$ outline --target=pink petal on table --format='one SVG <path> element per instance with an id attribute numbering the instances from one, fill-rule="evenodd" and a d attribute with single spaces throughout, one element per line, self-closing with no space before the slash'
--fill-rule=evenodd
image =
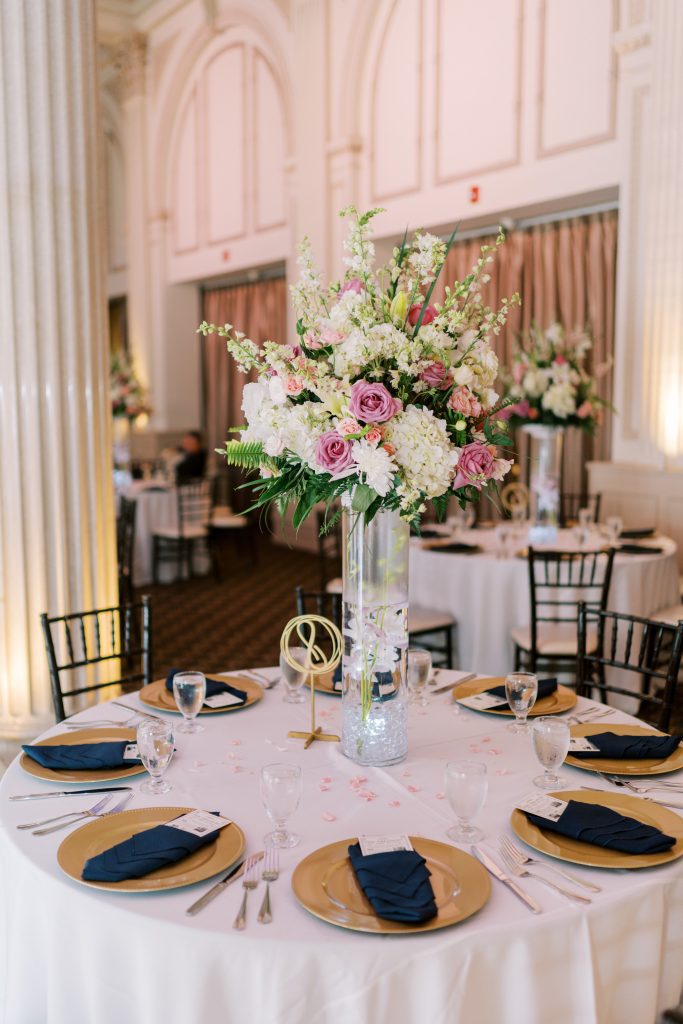
<path id="1" fill-rule="evenodd" d="M 508 773 L 507 769 L 497 769 L 495 773 L 498 776 L 504 776 L 508 774 Z"/>
<path id="2" fill-rule="evenodd" d="M 445 793 L 440 791 L 435 794 L 435 798 L 439 800 L 441 800 L 445 799 L 446 794 Z"/>
<path id="3" fill-rule="evenodd" d="M 402 776 L 405 777 L 411 777 L 411 772 L 407 770 L 406 770 L 402 772 Z"/>
<path id="4" fill-rule="evenodd" d="M 394 808 L 399 807 L 401 806 L 400 801 L 396 800 L 389 802 L 388 806 Z"/>
<path id="5" fill-rule="evenodd" d="M 492 755 L 499 755 L 503 752 L 500 749 L 496 748 L 489 748 L 488 753 Z"/>
<path id="6" fill-rule="evenodd" d="M 414 793 L 420 792 L 421 788 L 420 786 L 416 785 L 409 785 L 406 787 L 409 792 Z"/>
<path id="7" fill-rule="evenodd" d="M 470 751 L 474 753 L 478 753 L 481 752 L 481 747 L 475 744 L 471 744 L 469 747 Z"/>
<path id="8" fill-rule="evenodd" d="M 230 741 L 232 745 L 237 746 L 241 745 L 242 741 L 239 739 L 234 739 Z"/>
<path id="9" fill-rule="evenodd" d="M 328 822 L 332 822 L 337 820 L 335 815 L 328 811 L 327 811 L 322 814 L 322 820 Z"/>
<path id="10" fill-rule="evenodd" d="M 353 788 L 357 788 L 363 785 L 367 781 L 367 777 L 355 776 L 349 780 L 349 785 Z"/>
<path id="11" fill-rule="evenodd" d="M 237 764 L 233 764 L 231 767 L 232 772 L 235 773 L 239 773 L 245 770 L 243 767 Z"/>
<path id="12" fill-rule="evenodd" d="M 358 791 L 357 795 L 362 798 L 369 801 L 376 799 L 377 794 L 369 790 L 362 789 Z"/>
<path id="13" fill-rule="evenodd" d="M 483 743 L 487 743 L 491 742 L 491 737 L 487 736 L 483 737 L 481 742 Z"/>
<path id="14" fill-rule="evenodd" d="M 330 787 L 327 785 L 321 783 L 320 785 L 319 783 L 319 789 L 322 793 L 323 792 L 329 791 Z"/>
<path id="15" fill-rule="evenodd" d="M 326 784 L 330 784 L 334 781 L 332 777 L 322 777 L 319 782 Z"/>

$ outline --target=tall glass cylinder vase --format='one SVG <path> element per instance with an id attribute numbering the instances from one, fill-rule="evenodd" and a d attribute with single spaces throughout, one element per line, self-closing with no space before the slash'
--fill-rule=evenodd
<path id="1" fill-rule="evenodd" d="M 529 455 L 532 527 L 529 532 L 530 543 L 552 543 L 556 542 L 559 519 L 562 455 L 564 428 L 539 424 L 526 424 L 523 429 L 530 439 L 530 448 Z"/>
<path id="2" fill-rule="evenodd" d="M 131 443 L 132 425 L 130 419 L 125 416 L 115 416 L 113 420 L 113 458 L 115 469 L 127 471 L 130 469 L 131 457 Z"/>
<path id="3" fill-rule="evenodd" d="M 342 707 L 342 750 L 346 756 L 361 765 L 389 765 L 403 760 L 407 754 L 406 653 L 408 642 L 408 579 L 409 525 L 397 512 L 381 511 L 367 524 L 364 515 L 346 509 L 343 514 L 343 631 L 344 637 Z"/>

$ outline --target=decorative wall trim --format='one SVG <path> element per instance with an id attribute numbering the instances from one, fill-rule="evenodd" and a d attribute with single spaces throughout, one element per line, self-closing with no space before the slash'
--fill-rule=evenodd
<path id="1" fill-rule="evenodd" d="M 286 154 L 289 150 L 287 126 L 284 116 L 284 98 L 281 85 L 274 66 L 264 53 L 255 47 L 252 51 L 251 71 L 252 85 L 251 95 L 252 123 L 254 127 L 253 146 L 253 156 L 255 164 L 259 162 L 260 152 L 259 124 L 257 116 L 258 104 L 258 84 L 257 65 L 260 60 L 270 73 L 278 95 L 283 122 L 285 143 L 284 149 Z M 258 178 L 256 174 L 252 172 L 253 190 L 253 226 L 256 233 L 286 225 L 286 206 L 284 178 L 285 170 L 284 165 L 282 169 L 283 177 L 282 185 L 283 193 L 283 216 L 278 220 L 269 222 L 261 221 L 259 216 L 260 208 L 260 199 Z"/>
<path id="2" fill-rule="evenodd" d="M 178 129 L 172 150 L 174 157 L 172 162 L 171 181 L 171 208 L 175 208 L 175 199 L 178 193 L 178 178 L 180 167 L 177 157 L 177 151 L 180 141 L 185 118 L 191 105 L 195 105 L 195 122 L 194 126 L 195 142 L 195 160 L 198 160 L 199 141 L 198 92 L 196 83 L 190 93 L 184 106 L 182 114 L 178 122 Z M 174 254 L 178 256 L 197 251 L 199 247 L 199 225 L 195 221 L 195 241 L 193 245 L 180 246 L 178 236 L 178 219 L 176 214 L 173 218 L 173 242 Z M 198 212 L 198 182 L 202 179 L 196 177 L 194 201 L 196 219 Z"/>
<path id="3" fill-rule="evenodd" d="M 218 245 L 244 238 L 248 232 L 248 224 L 250 212 L 249 189 L 248 147 L 245 143 L 248 130 L 248 121 L 247 94 L 249 74 L 248 66 L 253 58 L 253 48 L 244 42 L 236 41 L 230 43 L 214 54 L 206 62 L 201 70 L 202 109 L 205 114 L 208 110 L 206 96 L 208 95 L 207 76 L 211 65 L 232 49 L 239 51 L 241 56 L 241 94 L 240 101 L 242 113 L 243 134 L 240 147 L 240 156 L 242 164 L 243 184 L 242 206 L 243 216 L 241 229 L 224 235 L 212 235 L 210 231 L 210 220 L 208 207 L 204 206 L 205 226 L 200 238 L 200 243 L 206 245 Z M 209 197 L 208 176 L 211 169 L 208 157 L 208 127 L 204 116 L 203 121 L 203 134 L 201 150 L 202 177 L 205 183 L 205 195 Z M 202 202 L 198 202 L 198 209 L 202 208 Z"/>

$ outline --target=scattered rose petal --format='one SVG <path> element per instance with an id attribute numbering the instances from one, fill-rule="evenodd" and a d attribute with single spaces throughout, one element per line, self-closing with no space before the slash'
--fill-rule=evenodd
<path id="1" fill-rule="evenodd" d="M 492 755 L 499 755 L 501 754 L 501 750 L 497 748 L 490 748 L 487 752 Z"/>
<path id="2" fill-rule="evenodd" d="M 349 779 L 349 784 L 352 788 L 356 789 L 362 786 L 367 781 L 367 777 L 357 776 Z"/>
<path id="3" fill-rule="evenodd" d="M 508 774 L 508 773 L 507 769 L 497 769 L 495 773 L 498 776 L 504 776 Z"/>
<path id="4" fill-rule="evenodd" d="M 244 771 L 243 767 L 237 764 L 233 764 L 231 767 L 232 772 L 235 773 L 239 773 L 243 771 Z"/>
<path id="5" fill-rule="evenodd" d="M 330 784 L 334 781 L 332 777 L 322 777 L 319 782 L 326 784 Z"/>
<path id="6" fill-rule="evenodd" d="M 475 744 L 471 744 L 469 748 L 471 752 L 476 753 L 482 752 L 481 751 L 481 747 Z"/>
<path id="7" fill-rule="evenodd" d="M 487 736 L 483 737 L 481 742 L 483 743 L 487 743 L 491 742 L 491 738 L 490 736 Z"/>
<path id="8" fill-rule="evenodd" d="M 441 800 L 445 799 L 445 793 L 440 791 L 435 794 L 435 798 L 439 800 Z"/>
<path id="9" fill-rule="evenodd" d="M 319 789 L 322 793 L 323 792 L 329 791 L 330 787 L 327 785 L 320 783 L 319 785 Z"/>
<path id="10" fill-rule="evenodd" d="M 238 746 L 242 744 L 242 741 L 239 739 L 234 739 L 230 741 L 233 746 Z"/>
<path id="11" fill-rule="evenodd" d="M 406 770 L 402 772 L 402 776 L 408 778 L 406 777 L 411 777 L 411 772 L 407 770 Z"/>
<path id="12" fill-rule="evenodd" d="M 337 820 L 335 815 L 328 811 L 327 811 L 322 814 L 322 819 L 327 822 L 332 822 Z"/>
<path id="13" fill-rule="evenodd" d="M 368 801 L 374 800 L 377 794 L 372 791 L 364 789 L 359 789 L 357 795 L 360 797 Z"/>
<path id="14" fill-rule="evenodd" d="M 396 800 L 389 802 L 388 806 L 394 808 L 399 807 L 401 806 L 400 801 Z"/>
<path id="15" fill-rule="evenodd" d="M 409 792 L 414 793 L 420 792 L 421 788 L 420 786 L 416 785 L 409 785 L 406 787 Z"/>

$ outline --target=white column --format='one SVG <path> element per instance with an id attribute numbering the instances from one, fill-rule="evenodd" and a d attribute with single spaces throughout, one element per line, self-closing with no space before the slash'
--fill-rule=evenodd
<path id="1" fill-rule="evenodd" d="M 0 375 L 0 737 L 31 735 L 52 717 L 47 666 L 39 624 L 40 612 L 58 614 L 116 602 L 115 530 L 111 470 L 102 202 L 94 0 L 9 0 L 0 5 Z"/>

